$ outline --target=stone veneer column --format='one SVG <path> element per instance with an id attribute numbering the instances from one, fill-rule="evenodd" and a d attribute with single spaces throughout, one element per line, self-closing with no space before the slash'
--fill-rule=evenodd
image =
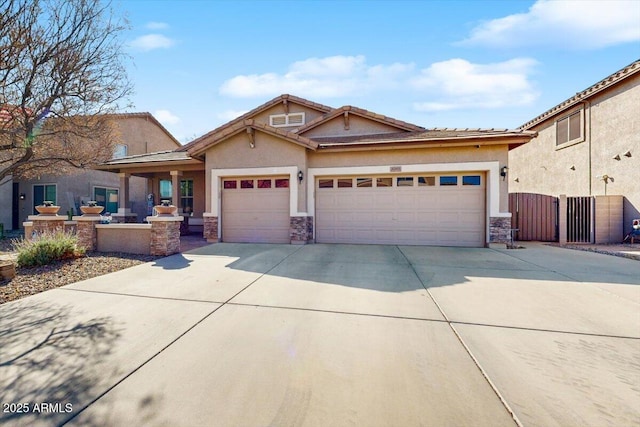
<path id="1" fill-rule="evenodd" d="M 87 252 L 91 252 L 97 250 L 97 231 L 95 226 L 100 222 L 100 215 L 84 215 L 82 216 L 74 216 L 73 220 L 77 222 L 77 228 L 78 246 L 84 248 Z"/>
<path id="2" fill-rule="evenodd" d="M 294 217 L 290 217 L 290 236 L 291 244 L 305 244 L 311 242 L 313 238 L 313 217 L 309 216 L 296 216 Z"/>
<path id="3" fill-rule="evenodd" d="M 151 231 L 150 254 L 157 256 L 168 256 L 180 252 L 180 222 L 183 221 L 183 217 L 170 215 L 164 216 L 150 216 L 145 219 L 151 224 Z"/>
<path id="4" fill-rule="evenodd" d="M 59 231 L 64 231 L 65 225 L 66 216 L 56 215 L 31 215 L 27 218 L 32 224 L 32 233 L 39 235 L 45 233 L 53 233 Z M 29 240 L 32 236 L 24 236 Z"/>
<path id="5" fill-rule="evenodd" d="M 511 242 L 510 229 L 511 231 L 511 217 L 490 217 L 490 234 L 489 243 L 502 243 L 506 244 Z"/>
<path id="6" fill-rule="evenodd" d="M 203 237 L 210 243 L 215 243 L 219 242 L 218 229 L 218 217 L 204 212 L 203 217 Z"/>

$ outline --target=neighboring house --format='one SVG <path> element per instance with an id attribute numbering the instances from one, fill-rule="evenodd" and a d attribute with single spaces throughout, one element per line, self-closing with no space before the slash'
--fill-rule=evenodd
<path id="1" fill-rule="evenodd" d="M 75 174 L 60 176 L 41 176 L 36 179 L 10 181 L 0 187 L 0 198 L 4 201 L 0 209 L 0 219 L 4 224 L 5 229 L 19 229 L 29 215 L 37 214 L 34 207 L 49 199 L 61 207 L 59 214 L 64 215 L 70 212 L 74 215 L 80 214 L 78 206 L 89 200 L 95 200 L 117 218 L 119 212 L 121 220 L 142 221 L 147 215 L 147 196 L 150 191 L 147 180 L 143 178 L 131 178 L 108 172 L 93 170 L 79 170 Z M 116 125 L 121 140 L 117 145 L 114 157 L 123 157 L 129 155 L 140 155 L 151 151 L 174 150 L 182 146 L 150 113 L 124 113 L 111 115 Z M 124 206 L 123 198 L 130 200 L 130 205 Z"/>
<path id="2" fill-rule="evenodd" d="M 571 196 L 623 195 L 623 227 L 625 232 L 630 231 L 633 218 L 640 218 L 640 61 L 636 61 L 526 123 L 519 129 L 537 132 L 537 136 L 528 143 L 509 152 L 509 192 L 537 193 L 555 196 L 563 194 Z"/>
<path id="3" fill-rule="evenodd" d="M 507 165 L 509 149 L 528 142 L 535 133 L 526 130 L 428 129 L 351 106 L 333 108 L 290 95 L 282 95 L 174 151 L 115 159 L 99 167 L 103 170 L 150 178 L 155 200 L 169 199 L 181 209 L 191 224 L 202 225 L 205 237 L 211 242 L 338 243 L 409 244 L 482 247 L 494 242 L 506 242 L 509 236 L 508 187 L 502 172 Z"/>

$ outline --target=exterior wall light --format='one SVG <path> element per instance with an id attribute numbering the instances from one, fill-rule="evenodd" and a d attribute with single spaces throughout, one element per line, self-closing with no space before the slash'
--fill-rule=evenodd
<path id="1" fill-rule="evenodd" d="M 19 196 L 19 200 L 26 200 L 26 194 L 24 193 L 20 193 Z"/>
<path id="2" fill-rule="evenodd" d="M 297 175 L 299 182 L 300 184 L 303 181 L 304 175 L 302 171 L 299 171 Z"/>
<path id="3" fill-rule="evenodd" d="M 630 151 L 627 151 L 624 155 L 624 156 L 629 158 L 633 156 L 632 155 Z"/>
<path id="4" fill-rule="evenodd" d="M 501 168 L 500 175 L 503 179 L 503 182 L 505 179 L 508 171 L 508 167 L 506 166 L 504 166 Z"/>
<path id="5" fill-rule="evenodd" d="M 612 158 L 615 160 L 620 161 L 621 159 L 620 155 L 618 154 L 614 157 Z"/>

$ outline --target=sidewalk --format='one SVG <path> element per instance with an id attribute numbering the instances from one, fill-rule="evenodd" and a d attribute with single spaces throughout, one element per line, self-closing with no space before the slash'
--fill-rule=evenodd
<path id="1" fill-rule="evenodd" d="M 543 244 L 569 249 L 586 251 L 622 257 L 640 261 L 640 243 L 610 244 L 567 244 L 563 245 L 553 242 L 546 242 Z M 527 242 L 517 242 L 522 246 L 526 246 Z"/>

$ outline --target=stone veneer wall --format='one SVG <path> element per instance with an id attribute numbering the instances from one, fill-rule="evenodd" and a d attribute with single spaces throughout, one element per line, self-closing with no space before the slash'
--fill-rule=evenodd
<path id="1" fill-rule="evenodd" d="M 64 222 L 67 217 L 59 216 L 55 216 L 43 217 L 34 216 L 28 218 L 33 224 L 32 232 L 34 232 L 38 235 L 45 233 L 53 233 L 57 231 L 63 231 L 65 227 L 64 226 Z"/>
<path id="2" fill-rule="evenodd" d="M 95 226 L 96 223 L 99 223 L 99 219 L 95 220 L 85 220 L 79 219 L 77 225 L 77 229 L 78 245 L 84 248 L 87 252 L 95 251 L 97 247 L 97 232 Z"/>
<path id="3" fill-rule="evenodd" d="M 511 217 L 490 217 L 490 243 L 510 243 L 511 241 L 510 231 L 511 227 Z"/>
<path id="4" fill-rule="evenodd" d="M 212 243 L 216 243 L 219 241 L 218 230 L 218 217 L 210 216 L 203 216 L 203 235 L 207 242 Z"/>
<path id="5" fill-rule="evenodd" d="M 180 222 L 174 221 L 152 221 L 150 251 L 151 255 L 162 256 L 166 256 L 180 252 Z"/>
<path id="6" fill-rule="evenodd" d="M 292 244 L 302 244 L 310 242 L 313 238 L 313 217 L 307 216 L 297 216 L 295 217 L 290 217 L 290 239 Z"/>

